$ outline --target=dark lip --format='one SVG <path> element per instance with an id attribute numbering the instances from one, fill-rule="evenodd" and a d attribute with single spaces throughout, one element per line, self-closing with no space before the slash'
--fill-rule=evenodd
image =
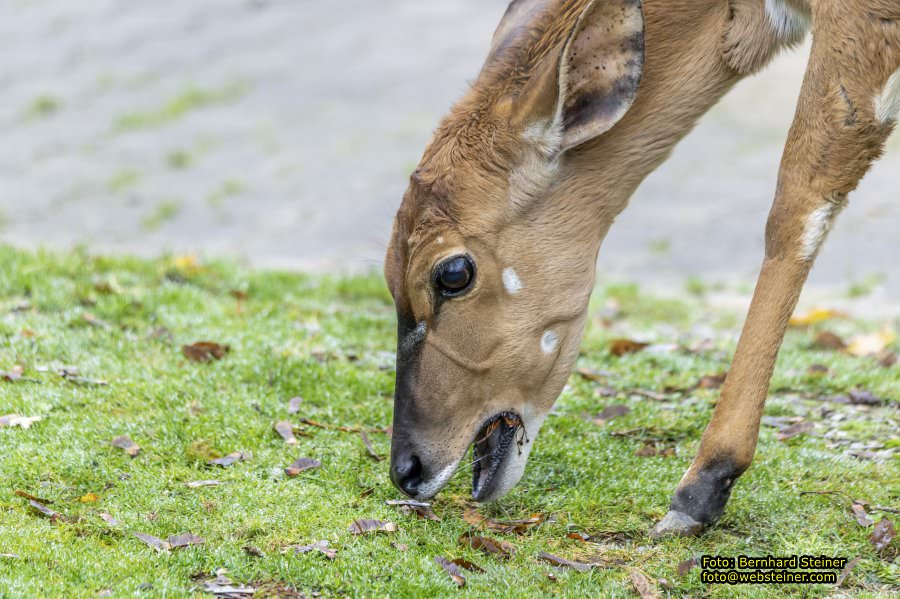
<path id="1" fill-rule="evenodd" d="M 522 418 L 514 412 L 506 411 L 495 414 L 486 420 L 480 428 L 473 443 L 473 469 L 472 492 L 473 498 L 477 501 L 481 501 L 490 495 L 497 475 L 503 467 L 518 430 L 523 427 Z"/>

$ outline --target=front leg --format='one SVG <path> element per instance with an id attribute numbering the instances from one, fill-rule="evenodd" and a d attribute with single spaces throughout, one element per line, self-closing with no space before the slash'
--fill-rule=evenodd
<path id="1" fill-rule="evenodd" d="M 854 189 L 882 148 L 896 121 L 900 82 L 900 25 L 898 9 L 875 0 L 855 2 L 816 2 L 813 7 L 814 42 L 797 110 L 782 159 L 776 195 L 766 228 L 766 253 L 749 312 L 722 394 L 700 444 L 699 453 L 677 487 L 669 512 L 652 532 L 653 536 L 696 534 L 720 518 L 737 478 L 750 466 L 757 443 L 760 422 L 776 357 L 792 313 L 816 255 L 835 218 L 845 204 L 848 193 Z"/>

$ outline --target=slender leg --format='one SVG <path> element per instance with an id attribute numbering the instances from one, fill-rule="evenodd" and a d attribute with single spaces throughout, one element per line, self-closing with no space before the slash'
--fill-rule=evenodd
<path id="1" fill-rule="evenodd" d="M 652 532 L 653 536 L 696 534 L 720 518 L 736 479 L 750 466 L 756 447 L 760 422 L 774 365 L 788 322 L 822 242 L 850 193 L 882 150 L 884 142 L 896 122 L 899 89 L 892 88 L 900 77 L 900 15 L 895 4 L 874 0 L 853 1 L 813 0 L 813 46 L 797 109 L 782 159 L 774 203 L 767 223 L 765 256 L 747 319 L 722 394 L 701 442 L 698 454 L 679 484 L 668 513 Z"/>

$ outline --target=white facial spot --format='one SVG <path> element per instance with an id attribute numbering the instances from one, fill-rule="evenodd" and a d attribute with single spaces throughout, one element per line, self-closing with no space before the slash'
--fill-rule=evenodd
<path id="1" fill-rule="evenodd" d="M 502 278 L 504 287 L 509 294 L 514 295 L 518 293 L 522 288 L 522 283 L 517 274 L 513 268 L 505 268 L 502 273 Z"/>
<path id="2" fill-rule="evenodd" d="M 439 236 L 438 238 L 437 236 L 436 243 L 439 244 L 443 244 L 444 242 L 445 241 L 443 236 Z"/>
<path id="3" fill-rule="evenodd" d="M 543 333 L 541 340 L 541 348 L 544 354 L 550 354 L 554 352 L 557 347 L 559 340 L 558 334 L 552 331 L 548 330 Z"/>
<path id="4" fill-rule="evenodd" d="M 811 24 L 810 16 L 797 10 L 785 0 L 766 0 L 765 5 L 766 14 L 776 33 L 781 39 L 788 43 L 799 42 L 810 28 Z"/>
<path id="5" fill-rule="evenodd" d="M 889 121 L 896 120 L 900 111 L 900 69 L 897 69 L 888 80 L 881 94 L 875 98 L 875 114 L 879 122 L 886 123 Z"/>
<path id="6" fill-rule="evenodd" d="M 835 218 L 845 205 L 846 197 L 839 197 L 814 210 L 807 218 L 800 249 L 799 257 L 801 261 L 809 261 L 815 257 L 831 228 Z"/>

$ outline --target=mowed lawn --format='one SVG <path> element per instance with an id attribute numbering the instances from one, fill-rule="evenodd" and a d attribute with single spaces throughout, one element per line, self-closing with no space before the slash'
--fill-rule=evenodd
<path id="1" fill-rule="evenodd" d="M 525 476 L 516 489 L 496 504 L 477 506 L 469 502 L 471 467 L 465 467 L 433 502 L 434 520 L 385 503 L 401 497 L 388 478 L 395 328 L 393 306 L 379 275 L 343 279 L 254 271 L 179 256 L 152 261 L 71 253 L 29 253 L 0 247 L 0 380 L 0 417 L 9 417 L 0 432 L 0 597 L 198 596 L 230 585 L 261 596 L 430 597 L 636 596 L 638 587 L 665 597 L 890 596 L 898 591 L 897 541 L 877 549 L 870 537 L 881 519 L 900 521 L 899 407 L 900 366 L 889 362 L 898 323 L 834 317 L 791 329 L 777 367 L 755 464 L 739 482 L 721 523 L 700 538 L 651 541 L 646 531 L 666 512 L 671 492 L 694 454 L 718 393 L 716 386 L 736 343 L 741 316 L 709 308 L 700 288 L 678 301 L 649 298 L 627 284 L 597 290 L 578 367 L 539 436 Z M 839 586 L 707 586 L 686 560 L 703 555 L 740 556 L 808 554 L 859 558 Z M 880 356 L 861 356 L 813 345 L 825 330 L 850 343 L 860 335 L 883 332 Z M 221 358 L 202 363 L 188 359 L 182 347 L 200 341 L 217 342 Z M 465 558 L 484 571 L 461 570 L 463 589 L 433 558 Z M 474 534 L 508 543 L 509 557 L 459 544 Z M 396 530 L 353 535 L 349 527 L 360 518 L 396 524 Z M 561 569 L 540 558 L 543 552 L 593 566 Z M 302 457 L 322 464 L 289 477 L 284 469 Z M 610 349 L 637 349 L 614 339 L 645 341 L 651 346 L 616 357 Z M 287 420 L 297 441 L 290 445 L 274 428 Z M 226 467 L 209 463 L 235 451 L 244 456 Z M 297 549 L 324 540 L 335 554 Z M 508 533 L 494 521 L 526 520 Z M 187 486 L 196 481 L 217 481 L 216 486 Z M 139 450 L 122 448 L 126 434 Z"/>

